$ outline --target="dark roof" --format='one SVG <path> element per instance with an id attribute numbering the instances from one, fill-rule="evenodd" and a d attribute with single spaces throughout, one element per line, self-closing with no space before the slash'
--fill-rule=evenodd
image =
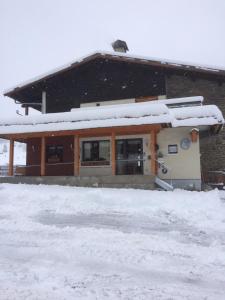
<path id="1" fill-rule="evenodd" d="M 9 96 L 9 97 L 13 96 L 13 92 L 25 88 L 30 85 L 33 85 L 38 82 L 43 81 L 77 67 L 78 66 L 88 62 L 99 57 L 105 58 L 105 59 L 121 61 L 132 63 L 149 65 L 152 66 L 158 66 L 166 69 L 185 70 L 194 72 L 199 73 L 213 74 L 214 75 L 225 76 L 225 69 L 219 69 L 218 67 L 206 66 L 194 64 L 188 64 L 175 61 L 165 60 L 159 60 L 151 58 L 134 56 L 129 55 L 121 53 L 117 54 L 117 53 L 98 52 L 100 53 L 95 53 L 88 56 L 84 58 L 71 63 L 55 70 L 51 71 L 44 75 L 39 76 L 15 87 L 4 92 L 4 96 Z"/>
<path id="2" fill-rule="evenodd" d="M 89 77 L 91 76 L 96 77 L 94 72 L 102 71 L 102 65 L 112 63 L 123 64 L 123 68 L 125 73 L 125 65 L 128 66 L 140 66 L 140 72 L 143 68 L 148 69 L 157 68 L 161 72 L 165 71 L 170 74 L 176 72 L 184 74 L 189 73 L 212 78 L 223 82 L 225 79 L 225 70 L 220 69 L 208 66 L 203 66 L 191 64 L 186 64 L 174 61 L 163 60 L 151 58 L 134 56 L 123 53 L 111 53 L 103 52 L 105 53 L 98 52 L 71 63 L 67 65 L 52 71 L 46 74 L 31 80 L 5 92 L 4 95 L 12 98 L 22 103 L 27 102 L 39 102 L 40 100 L 41 91 L 51 89 L 50 93 L 55 90 L 62 96 L 61 99 L 66 98 L 75 86 L 77 81 L 78 71 L 82 80 L 82 88 L 86 89 L 85 77 L 87 73 L 82 73 L 84 68 L 89 67 Z M 55 99 L 56 95 L 52 93 L 52 99 Z M 98 61 L 98 66 L 94 63 Z M 134 67 L 132 73 L 135 74 Z"/>

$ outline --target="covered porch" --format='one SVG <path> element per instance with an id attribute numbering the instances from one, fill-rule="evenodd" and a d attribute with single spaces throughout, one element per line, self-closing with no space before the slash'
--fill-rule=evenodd
<path id="1" fill-rule="evenodd" d="M 139 177 L 142 181 L 146 175 L 150 181 L 152 177 L 157 176 L 156 181 L 162 180 L 177 188 L 201 189 L 201 174 L 200 153 L 199 132 L 206 132 L 206 134 L 215 134 L 219 132 L 224 122 L 222 114 L 216 106 L 193 106 L 169 107 L 163 103 L 157 103 L 134 103 L 75 109 L 70 112 L 40 115 L 36 117 L 29 116 L 19 117 L 13 120 L 0 120 L 0 137 L 10 141 L 9 162 L 9 170 L 8 175 L 13 178 L 14 174 L 14 142 L 22 142 L 27 144 L 27 154 L 26 165 L 20 174 L 37 178 L 56 177 L 76 178 L 87 177 L 90 183 L 93 178 L 108 177 L 111 182 L 115 182 L 117 176 L 125 176 L 128 184 L 132 181 L 132 176 Z M 182 103 L 187 99 L 181 99 Z M 97 180 L 96 185 L 101 183 Z"/>
<path id="2" fill-rule="evenodd" d="M 35 133 L 12 134 L 3 136 L 10 141 L 9 162 L 8 176 L 13 176 L 18 174 L 28 176 L 84 176 L 137 175 L 157 175 L 157 135 L 163 126 L 159 125 L 145 125 L 88 129 Z M 27 153 L 26 166 L 15 173 L 14 162 L 14 141 L 27 143 Z"/>

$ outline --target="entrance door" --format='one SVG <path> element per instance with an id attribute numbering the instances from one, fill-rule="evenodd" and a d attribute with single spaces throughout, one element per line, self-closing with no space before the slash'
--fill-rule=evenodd
<path id="1" fill-rule="evenodd" d="M 119 175 L 126 175 L 143 174 L 143 140 L 141 139 L 123 139 L 119 140 L 116 140 L 116 174 Z"/>

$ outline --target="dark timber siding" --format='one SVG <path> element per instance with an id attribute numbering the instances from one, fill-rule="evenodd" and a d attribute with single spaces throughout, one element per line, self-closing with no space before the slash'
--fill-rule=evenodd
<path id="1" fill-rule="evenodd" d="M 81 103 L 104 101 L 142 97 L 145 96 L 156 96 L 165 94 L 165 78 L 162 68 L 140 64 L 135 64 L 124 62 L 112 61 L 100 59 L 96 59 L 75 69 L 69 70 L 59 76 L 51 77 L 32 86 L 14 92 L 13 98 L 23 102 L 40 102 L 41 98 L 41 91 L 45 90 L 47 93 L 47 113 L 71 111 L 71 108 L 80 107 Z"/>
<path id="2" fill-rule="evenodd" d="M 47 164 L 46 162 L 46 176 L 58 176 L 62 175 L 65 176 L 72 176 L 74 168 L 73 165 L 73 137 L 67 136 L 69 137 L 52 137 L 46 139 L 46 147 L 52 145 L 63 145 L 63 161 L 61 165 Z M 40 172 L 41 150 L 41 140 L 38 138 L 34 138 L 28 140 L 27 147 L 27 161 L 26 176 L 40 176 Z"/>
<path id="3" fill-rule="evenodd" d="M 215 80 L 210 80 L 198 78 L 192 78 L 180 75 L 172 75 L 166 78 L 166 82 L 167 98 L 171 98 L 192 96 L 196 96 L 200 95 L 204 97 L 204 104 L 214 104 L 218 106 L 221 110 L 225 117 L 225 83 L 222 83 Z M 225 130 L 222 130 L 220 134 L 215 136 L 211 136 L 210 134 L 201 137 L 200 147 L 201 155 L 201 161 L 202 171 L 206 172 L 210 170 L 220 170 L 225 169 Z"/>
<path id="4" fill-rule="evenodd" d="M 76 72 L 62 76 L 58 82 L 54 82 L 58 87 L 62 86 L 61 90 L 57 89 L 49 89 L 47 92 L 47 97 L 54 99 L 54 103 L 48 102 L 48 112 L 53 112 L 70 111 L 71 108 L 80 107 L 81 103 L 122 99 L 133 98 L 144 96 L 153 96 L 165 94 L 165 87 L 164 74 L 159 70 L 142 65 L 140 66 L 124 63 L 96 60 L 82 67 Z"/>

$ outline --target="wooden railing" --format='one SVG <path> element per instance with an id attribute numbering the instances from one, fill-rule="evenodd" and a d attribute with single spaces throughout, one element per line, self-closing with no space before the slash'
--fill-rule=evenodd
<path id="1" fill-rule="evenodd" d="M 8 166 L 0 166 L 0 176 L 7 176 L 8 174 L 8 169 L 9 171 Z"/>
<path id="2" fill-rule="evenodd" d="M 208 171 L 208 172 L 203 174 L 203 181 L 207 184 L 213 187 L 216 187 L 220 189 L 223 189 L 225 185 L 225 172 L 223 171 Z"/>
<path id="3" fill-rule="evenodd" d="M 26 166 L 14 166 L 13 170 L 14 168 L 13 173 L 16 175 L 25 175 L 25 170 Z M 9 166 L 7 165 L 5 166 L 0 166 L 0 176 L 8 176 L 9 172 Z"/>

